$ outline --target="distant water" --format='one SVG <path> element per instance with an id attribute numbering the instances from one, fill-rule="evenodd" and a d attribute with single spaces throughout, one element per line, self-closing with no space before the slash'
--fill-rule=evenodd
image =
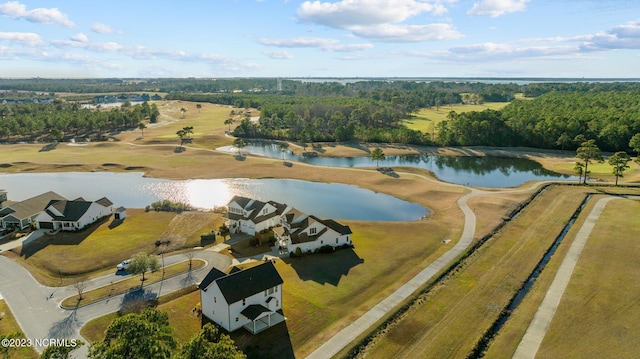
<path id="1" fill-rule="evenodd" d="M 466 82 L 475 83 L 502 84 L 511 84 L 524 85 L 532 83 L 601 83 L 624 82 L 640 82 L 640 78 L 547 78 L 525 77 L 357 77 L 353 78 L 341 77 L 310 77 L 306 78 L 287 78 L 290 80 L 305 82 L 316 83 L 335 82 L 343 84 L 352 83 L 363 81 L 383 81 L 387 82 L 402 81 L 427 82 L 458 82 L 462 83 Z"/>

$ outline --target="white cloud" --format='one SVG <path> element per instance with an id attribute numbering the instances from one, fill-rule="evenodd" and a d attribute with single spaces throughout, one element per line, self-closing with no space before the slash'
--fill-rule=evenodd
<path id="1" fill-rule="evenodd" d="M 455 2 L 455 0 L 343 0 L 335 3 L 316 1 L 306 1 L 297 9 L 297 15 L 300 20 L 338 29 L 348 30 L 355 36 L 379 41 L 398 42 L 410 42 L 451 39 L 462 37 L 450 24 L 406 25 L 402 23 L 411 18 L 424 13 L 430 13 L 434 15 L 442 15 L 448 11 L 444 4 Z"/>
<path id="2" fill-rule="evenodd" d="M 26 6 L 17 1 L 10 1 L 0 5 L 0 14 L 16 19 L 24 19 L 32 22 L 44 24 L 56 24 L 71 28 L 75 26 L 73 22 L 69 20 L 68 16 L 56 8 L 38 8 L 30 10 L 27 10 Z"/>
<path id="3" fill-rule="evenodd" d="M 373 45 L 369 44 L 341 44 L 338 40 L 326 38 L 308 37 L 298 37 L 300 38 L 282 39 L 261 39 L 257 41 L 264 45 L 277 47 L 292 48 L 318 48 L 325 51 L 346 52 L 361 51 L 373 48 Z"/>
<path id="4" fill-rule="evenodd" d="M 284 59 L 288 60 L 293 58 L 293 55 L 289 53 L 289 52 L 285 50 L 280 50 L 282 51 L 264 51 L 263 54 L 268 57 L 272 59 Z"/>
<path id="5" fill-rule="evenodd" d="M 120 33 L 120 32 L 115 30 L 110 26 L 105 24 L 99 23 L 95 23 L 91 26 L 91 30 L 94 32 L 101 34 Z"/>
<path id="6" fill-rule="evenodd" d="M 306 1 L 298 8 L 297 15 L 302 20 L 320 24 L 331 27 L 343 29 L 347 29 L 353 26 L 367 26 L 401 22 L 424 12 L 432 12 L 438 14 L 446 12 L 446 8 L 436 1 L 428 2 L 413 0 L 343 0 L 335 3 L 316 1 Z"/>
<path id="7" fill-rule="evenodd" d="M 27 46 L 34 47 L 43 46 L 44 42 L 41 37 L 37 34 L 33 33 L 11 32 L 0 32 L 0 40 L 4 40 L 8 41 L 22 44 Z"/>
<path id="8" fill-rule="evenodd" d="M 59 48 L 79 48 L 91 51 L 98 52 L 115 52 L 123 50 L 124 48 L 123 46 L 117 43 L 113 42 L 96 42 L 80 41 L 81 39 L 72 38 L 72 40 L 57 40 L 51 41 L 52 45 Z M 77 35 L 73 37 L 77 37 Z"/>
<path id="9" fill-rule="evenodd" d="M 72 42 L 73 41 L 85 43 L 89 41 L 88 37 L 82 33 L 79 33 L 71 37 Z"/>
<path id="10" fill-rule="evenodd" d="M 463 37 L 451 24 L 442 24 L 416 25 L 401 25 L 387 24 L 370 27 L 361 27 L 353 28 L 352 31 L 356 36 L 384 42 L 414 42 L 457 39 Z"/>
<path id="11" fill-rule="evenodd" d="M 480 2 L 474 4 L 472 8 L 466 14 L 470 16 L 487 16 L 496 17 L 510 13 L 524 11 L 526 7 L 526 3 L 530 0 L 483 0 Z"/>
<path id="12" fill-rule="evenodd" d="M 579 48 L 585 51 L 607 50 L 616 49 L 640 49 L 640 21 L 632 21 L 625 25 L 621 25 L 613 28 L 607 31 L 598 33 L 594 35 L 583 36 L 578 38 L 583 41 Z"/>

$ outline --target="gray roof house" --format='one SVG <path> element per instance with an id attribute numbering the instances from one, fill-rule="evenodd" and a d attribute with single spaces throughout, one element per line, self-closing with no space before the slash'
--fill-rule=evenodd
<path id="1" fill-rule="evenodd" d="M 67 200 L 59 194 L 50 191 L 37 196 L 32 197 L 23 201 L 18 202 L 8 203 L 5 208 L 0 209 L 0 226 L 4 228 L 11 227 L 16 227 L 23 229 L 27 227 L 33 223 L 36 217 L 53 201 Z"/>

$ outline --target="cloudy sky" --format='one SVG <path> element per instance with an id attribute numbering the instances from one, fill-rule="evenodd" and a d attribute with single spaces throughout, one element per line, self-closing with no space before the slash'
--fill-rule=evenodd
<path id="1" fill-rule="evenodd" d="M 53 1 L 0 1 L 0 77 L 372 77 L 640 77 L 640 6 L 636 0 L 321 0 L 316 1 L 278 0 L 97 1 L 77 0 Z"/>

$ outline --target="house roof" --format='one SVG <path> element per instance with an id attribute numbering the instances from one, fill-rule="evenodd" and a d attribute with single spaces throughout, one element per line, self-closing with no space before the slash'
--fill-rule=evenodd
<path id="1" fill-rule="evenodd" d="M 126 208 L 122 206 L 118 208 L 117 207 L 116 212 L 125 212 L 126 210 Z"/>
<path id="2" fill-rule="evenodd" d="M 253 295 L 274 287 L 284 283 L 272 262 L 269 262 L 253 267 L 218 278 L 214 280 L 220 289 L 227 303 L 231 304 Z M 200 286 L 202 289 L 203 283 Z"/>
<path id="3" fill-rule="evenodd" d="M 255 223 L 260 223 L 273 217 L 281 215 L 287 207 L 287 205 L 272 201 L 264 202 L 247 198 L 246 197 L 234 196 L 229 203 L 229 205 L 234 202 L 248 212 L 249 212 L 248 216 L 243 215 L 230 212 L 228 214 L 229 219 L 235 220 L 244 219 L 248 219 Z M 272 206 L 276 209 L 268 214 L 262 214 L 262 209 L 268 204 Z"/>
<path id="4" fill-rule="evenodd" d="M 57 201 L 52 204 L 48 206 L 46 211 L 54 220 L 61 221 L 69 221 L 73 222 L 77 221 L 86 213 L 93 202 L 73 200 L 75 201 L 60 200 L 62 201 Z M 63 215 L 59 216 L 50 209 L 55 208 L 57 212 L 61 213 Z"/>
<path id="5" fill-rule="evenodd" d="M 268 312 L 272 312 L 269 309 L 263 306 L 258 304 L 253 304 L 255 305 L 250 305 L 244 309 L 241 313 L 244 316 L 252 321 L 259 317 L 262 313 Z"/>
<path id="6" fill-rule="evenodd" d="M 227 275 L 227 274 L 213 267 L 200 283 L 198 286 L 199 289 L 206 291 L 208 286 L 214 281 L 219 278 Z"/>
<path id="7" fill-rule="evenodd" d="M 234 196 L 230 201 L 228 204 L 230 205 L 231 203 L 236 202 L 240 207 L 245 208 L 247 205 L 251 200 L 251 199 L 244 197 L 238 196 Z"/>
<path id="8" fill-rule="evenodd" d="M 339 223 L 331 219 L 320 219 L 314 216 L 311 216 L 321 223 L 337 232 L 342 235 L 352 234 L 352 232 L 349 226 L 346 226 Z"/>
<path id="9" fill-rule="evenodd" d="M 10 214 L 17 219 L 22 219 L 36 215 L 42 211 L 53 201 L 65 200 L 65 198 L 54 192 L 50 191 L 20 202 L 15 202 L 0 210 L 0 218 Z"/>
<path id="10" fill-rule="evenodd" d="M 102 198 L 101 198 L 96 201 L 95 202 L 105 207 L 108 207 L 113 205 L 113 204 L 108 198 L 104 197 Z"/>

